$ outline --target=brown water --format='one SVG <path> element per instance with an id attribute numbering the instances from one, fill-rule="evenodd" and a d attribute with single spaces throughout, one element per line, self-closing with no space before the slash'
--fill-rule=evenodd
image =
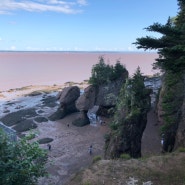
<path id="1" fill-rule="evenodd" d="M 155 73 L 152 69 L 152 64 L 158 56 L 156 53 L 124 53 L 90 52 L 0 52 L 0 91 L 20 87 L 31 85 L 45 85 L 62 84 L 69 81 L 77 82 L 81 82 L 87 79 L 91 76 L 91 70 L 93 65 L 99 62 L 99 57 L 104 56 L 106 63 L 113 64 L 118 60 L 125 65 L 131 76 L 134 73 L 137 67 L 140 66 L 142 73 L 146 75 L 151 75 Z"/>

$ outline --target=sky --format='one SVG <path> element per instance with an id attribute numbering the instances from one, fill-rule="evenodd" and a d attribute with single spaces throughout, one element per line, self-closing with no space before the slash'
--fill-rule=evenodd
<path id="1" fill-rule="evenodd" d="M 136 47 L 133 43 L 140 37 L 145 37 L 146 35 L 159 37 L 161 35 L 156 35 L 153 33 L 146 32 L 145 28 L 156 22 L 163 24 L 167 22 L 168 17 L 176 16 L 178 11 L 177 0 L 31 0 L 0 0 L 0 50 L 27 51 L 137 51 Z"/>

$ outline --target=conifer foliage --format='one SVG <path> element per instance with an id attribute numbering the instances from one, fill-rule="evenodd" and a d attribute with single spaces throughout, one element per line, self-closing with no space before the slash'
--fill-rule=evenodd
<path id="1" fill-rule="evenodd" d="M 174 21 L 170 17 L 165 25 L 163 25 L 159 23 L 155 23 L 152 25 L 146 28 L 147 31 L 160 33 L 162 35 L 160 38 L 156 38 L 149 36 L 138 38 L 134 44 L 136 44 L 138 49 L 142 48 L 146 50 L 151 49 L 156 49 L 158 50 L 159 58 L 155 60 L 157 61 L 154 66 L 164 70 L 169 70 L 173 72 L 177 72 L 182 71 L 185 69 L 185 0 L 178 0 L 179 10 L 178 14 Z"/>
<path id="2" fill-rule="evenodd" d="M 158 50 L 159 58 L 155 60 L 157 61 L 154 66 L 160 68 L 164 72 L 163 79 L 162 89 L 160 93 L 160 99 L 159 104 L 163 113 L 161 116 L 162 120 L 161 134 L 163 137 L 163 152 L 172 152 L 175 145 L 175 141 L 178 127 L 181 119 L 182 121 L 182 113 L 184 97 L 184 83 L 185 61 L 185 0 L 178 0 L 179 11 L 176 17 L 168 19 L 167 23 L 164 25 L 157 23 L 155 23 L 147 28 L 146 30 L 159 33 L 162 35 L 160 38 L 156 38 L 147 36 L 146 37 L 138 38 L 136 42 L 137 48 L 142 48 L 146 50 L 150 49 L 154 49 Z"/>
<path id="3" fill-rule="evenodd" d="M 89 83 L 95 85 L 100 85 L 108 83 L 119 78 L 123 75 L 123 73 L 127 71 L 125 67 L 121 64 L 119 60 L 118 60 L 114 66 L 112 65 L 106 64 L 104 58 L 101 56 L 99 59 L 99 63 L 95 64 L 92 69 L 91 74 L 91 76 L 89 80 Z"/>

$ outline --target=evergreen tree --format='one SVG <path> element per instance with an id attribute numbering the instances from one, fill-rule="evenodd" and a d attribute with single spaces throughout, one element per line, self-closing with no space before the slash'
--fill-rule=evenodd
<path id="1" fill-rule="evenodd" d="M 178 0 L 179 10 L 177 17 L 174 22 L 170 17 L 165 25 L 163 25 L 159 23 L 155 23 L 145 29 L 148 31 L 156 32 L 162 34 L 161 38 L 156 38 L 148 36 L 140 38 L 137 38 L 136 42 L 133 44 L 136 44 L 138 49 L 141 48 L 146 49 L 144 50 L 151 49 L 156 49 L 158 50 L 159 58 L 155 60 L 157 61 L 154 66 L 164 70 L 169 70 L 173 72 L 179 72 L 184 70 L 185 68 L 185 1 L 183 0 Z"/>
<path id="2" fill-rule="evenodd" d="M 99 85 L 103 84 L 108 83 L 111 81 L 115 80 L 121 77 L 123 73 L 127 71 L 123 65 L 118 61 L 116 62 L 115 66 L 107 64 L 105 64 L 104 58 L 101 56 L 99 59 L 99 63 L 95 64 L 92 69 L 91 74 L 91 76 L 89 80 L 89 83 L 95 85 Z"/>
<path id="3" fill-rule="evenodd" d="M 161 106 L 163 113 L 162 117 L 163 119 L 163 125 L 161 128 L 161 134 L 163 134 L 164 143 L 163 144 L 163 151 L 170 152 L 173 150 L 175 143 L 175 139 L 180 120 L 182 119 L 181 110 L 184 97 L 183 91 L 184 85 L 184 80 L 183 82 L 184 77 L 185 65 L 185 0 L 178 0 L 179 12 L 175 18 L 169 18 L 166 24 L 164 25 L 157 23 L 155 23 L 147 28 L 145 30 L 156 32 L 162 35 L 160 38 L 155 38 L 147 36 L 146 37 L 138 38 L 135 43 L 138 48 L 142 48 L 146 50 L 149 49 L 158 49 L 159 58 L 155 60 L 157 61 L 154 66 L 164 70 L 163 90 L 161 93 Z"/>

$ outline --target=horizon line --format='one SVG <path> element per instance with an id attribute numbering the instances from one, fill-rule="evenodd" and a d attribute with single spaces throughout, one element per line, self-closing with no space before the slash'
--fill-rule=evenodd
<path id="1" fill-rule="evenodd" d="M 157 53 L 157 51 L 121 51 L 105 50 L 98 50 L 100 51 L 92 50 L 78 50 L 80 51 L 72 50 L 47 50 L 49 51 L 43 50 L 0 50 L 0 52 L 74 52 L 78 53 L 82 52 L 86 53 L 84 52 L 99 53 L 103 52 L 110 53 Z"/>

